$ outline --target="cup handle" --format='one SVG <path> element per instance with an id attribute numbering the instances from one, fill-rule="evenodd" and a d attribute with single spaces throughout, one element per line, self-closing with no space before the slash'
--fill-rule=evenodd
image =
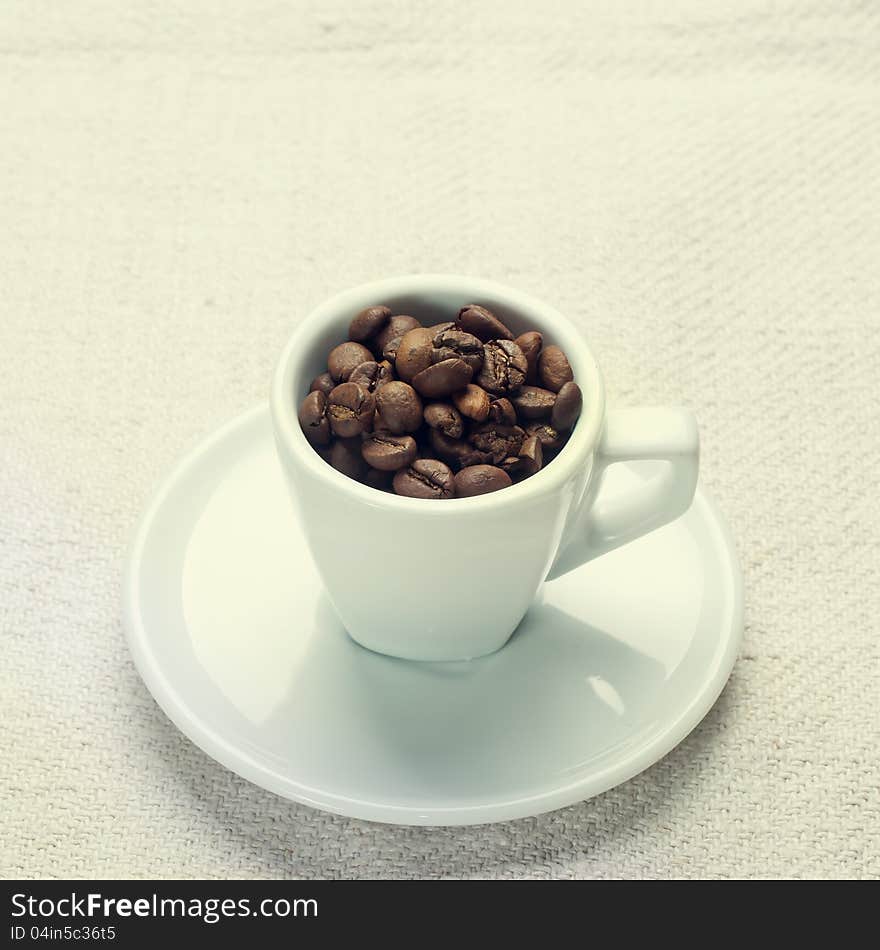
<path id="1" fill-rule="evenodd" d="M 625 408 L 608 411 L 603 434 L 595 453 L 593 483 L 596 487 L 587 496 L 547 577 L 552 580 L 583 564 L 674 520 L 689 508 L 696 488 L 699 457 L 699 435 L 696 421 L 690 410 L 674 408 Z M 603 499 L 602 483 L 606 469 L 614 463 L 635 460 L 660 460 L 667 463 L 662 470 L 645 482 L 613 498 Z"/>

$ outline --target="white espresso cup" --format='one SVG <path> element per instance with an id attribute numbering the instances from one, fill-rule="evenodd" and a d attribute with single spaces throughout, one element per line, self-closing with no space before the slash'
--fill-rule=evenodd
<path id="1" fill-rule="evenodd" d="M 690 506 L 697 481 L 699 443 L 696 422 L 689 410 L 674 408 L 606 409 L 603 379 L 595 358 L 580 333 L 555 309 L 522 293 L 491 282 L 452 275 L 415 275 L 373 282 L 339 294 L 312 311 L 297 328 L 280 358 L 272 383 L 271 408 L 277 448 L 306 539 L 330 600 L 351 637 L 370 650 L 411 660 L 440 661 L 471 659 L 496 651 L 507 642 L 531 604 L 541 584 L 677 518 Z M 346 338 L 350 321 L 360 309 L 381 304 L 431 325 L 455 318 L 460 308 L 474 302 L 494 312 L 516 335 L 534 329 L 565 352 L 583 394 L 583 410 L 564 449 L 537 474 L 501 491 L 476 497 L 430 500 L 403 497 L 373 489 L 336 471 L 309 445 L 298 424 L 298 408 L 314 377 L 325 370 L 328 351 Z M 653 477 L 611 498 L 602 497 L 601 484 L 605 469 L 614 462 L 649 459 L 667 462 Z"/>

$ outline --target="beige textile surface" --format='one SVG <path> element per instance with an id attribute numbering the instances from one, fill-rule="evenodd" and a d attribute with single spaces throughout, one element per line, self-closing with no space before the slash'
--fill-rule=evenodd
<path id="1" fill-rule="evenodd" d="M 0 874 L 7 876 L 349 877 L 880 876 L 879 648 L 880 482 L 880 6 L 854 0 L 625 3 L 397 2 L 155 2 L 6 0 L 0 8 L 0 712 Z M 273 361 L 292 327 L 308 309 L 337 290 L 377 277 L 416 271 L 466 272 L 500 280 L 552 301 L 582 327 L 600 357 L 614 404 L 686 404 L 697 410 L 703 433 L 702 480 L 727 514 L 742 557 L 747 598 L 745 644 L 728 688 L 702 725 L 668 757 L 634 780 L 589 802 L 533 819 L 470 829 L 401 829 L 334 817 L 286 802 L 230 774 L 189 743 L 161 714 L 130 663 L 120 627 L 120 571 L 125 544 L 153 485 L 195 439 L 266 396 Z"/>

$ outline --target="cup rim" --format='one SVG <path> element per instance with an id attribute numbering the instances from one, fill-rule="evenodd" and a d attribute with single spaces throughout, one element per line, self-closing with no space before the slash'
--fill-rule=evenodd
<path id="1" fill-rule="evenodd" d="M 470 513 L 521 504 L 557 491 L 591 455 L 598 440 L 605 416 L 604 380 L 595 357 L 581 332 L 555 308 L 529 295 L 494 281 L 453 274 L 415 274 L 376 280 L 339 292 L 314 308 L 294 329 L 276 365 L 271 386 L 270 407 L 278 448 L 290 461 L 335 490 L 344 492 L 359 502 L 377 508 L 422 514 L 431 517 L 466 510 Z M 345 314 L 352 316 L 361 309 L 401 295 L 429 296 L 433 293 L 453 294 L 462 297 L 462 305 L 487 299 L 535 317 L 536 328 L 564 350 L 571 363 L 584 398 L 582 412 L 567 443 L 549 465 L 532 476 L 500 491 L 472 497 L 445 499 L 441 505 L 382 491 L 361 483 L 334 469 L 316 452 L 303 433 L 298 420 L 299 394 L 293 392 L 293 375 L 300 362 L 308 358 L 327 321 Z"/>

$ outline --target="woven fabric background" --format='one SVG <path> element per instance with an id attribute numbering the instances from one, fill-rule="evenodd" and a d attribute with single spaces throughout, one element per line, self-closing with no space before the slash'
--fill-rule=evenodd
<path id="1" fill-rule="evenodd" d="M 880 6 L 867 0 L 477 3 L 341 2 L 5 1 L 0 9 L 0 240 L 0 873 L 6 876 L 337 877 L 880 876 L 880 582 Z M 120 624 L 120 577 L 125 546 L 153 485 L 197 438 L 265 396 L 273 362 L 292 327 L 313 305 L 340 289 L 377 277 L 415 271 L 466 272 L 506 282 L 553 302 L 582 326 L 600 357 L 615 404 L 685 403 L 698 411 L 703 437 L 702 479 L 729 517 L 742 557 L 747 599 L 745 645 L 728 687 L 704 723 L 673 753 L 640 777 L 592 801 L 531 820 L 459 830 L 396 828 L 332 817 L 286 802 L 228 773 L 187 741 L 158 710 L 129 660 Z"/>

